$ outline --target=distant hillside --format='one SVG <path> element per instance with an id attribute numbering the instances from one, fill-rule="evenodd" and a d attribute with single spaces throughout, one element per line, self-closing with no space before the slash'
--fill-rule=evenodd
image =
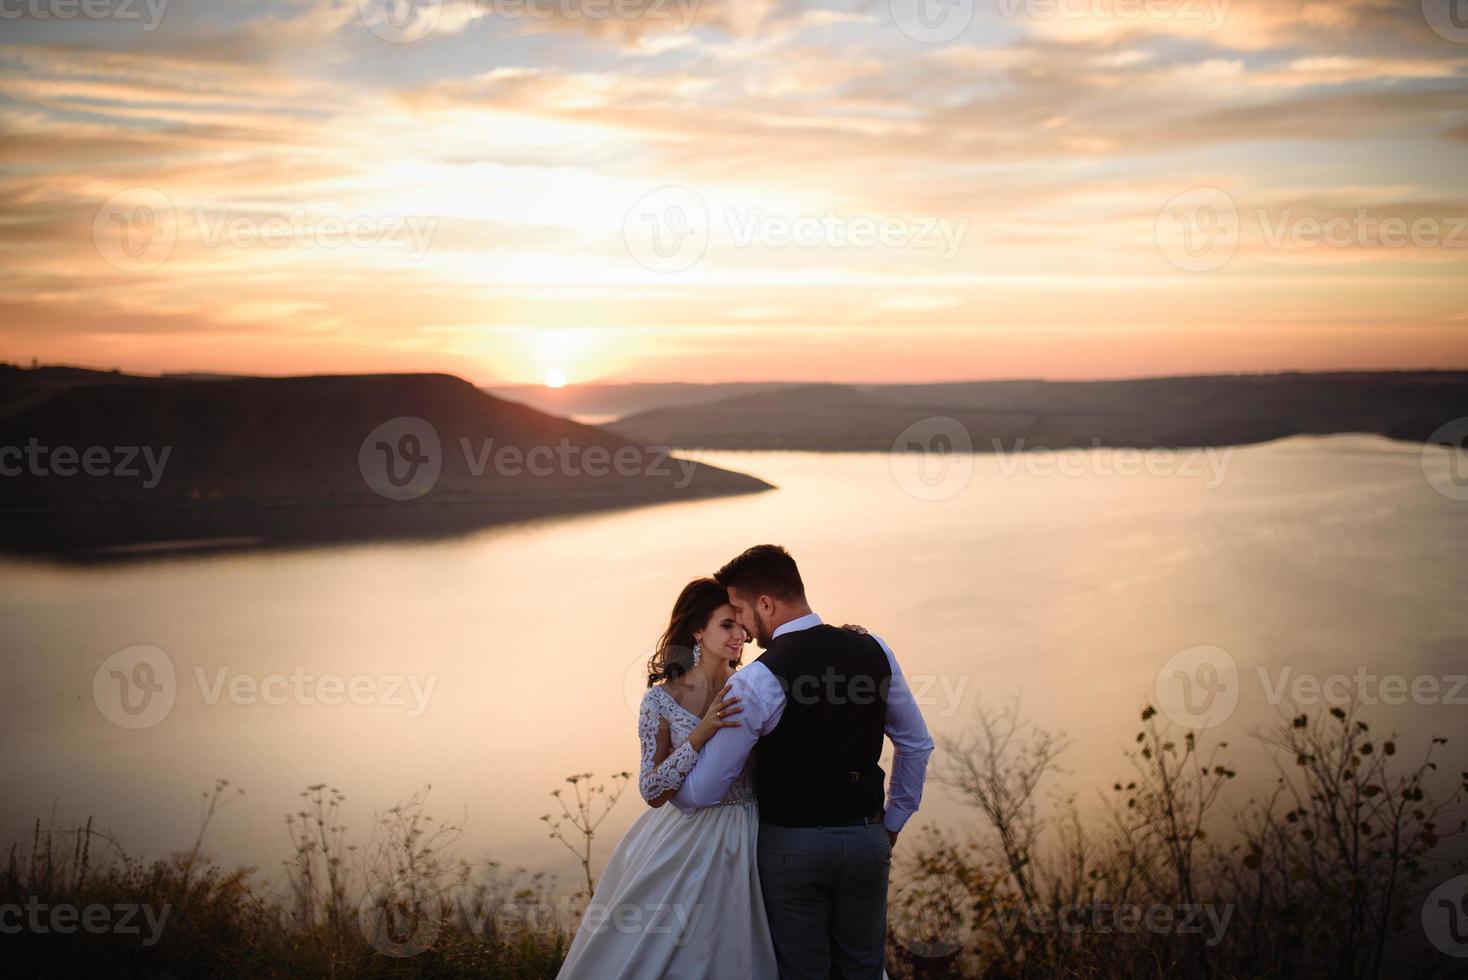
<path id="1" fill-rule="evenodd" d="M 264 541 L 330 539 L 453 532 L 503 520 L 552 513 L 763 490 L 769 485 L 745 475 L 672 458 L 611 433 L 489 396 L 461 379 L 442 375 L 327 376 L 288 378 L 151 378 L 69 369 L 23 370 L 3 365 L 0 381 L 0 544 L 23 548 L 141 544 L 167 538 L 246 537 Z M 398 418 L 422 420 L 381 428 Z"/>
<path id="2" fill-rule="evenodd" d="M 957 419 L 968 431 L 976 451 L 1100 446 L 1159 447 L 1240 445 L 1300 434 L 1371 433 L 1420 442 L 1445 422 L 1468 415 L 1468 372 L 1381 372 L 1210 376 L 1086 382 L 1005 381 L 918 385 L 808 385 L 757 394 L 744 394 L 711 403 L 639 412 L 605 426 L 629 439 L 686 448 L 887 451 L 909 425 L 938 415 Z"/>
<path id="3" fill-rule="evenodd" d="M 581 384 L 555 389 L 539 385 L 493 387 L 484 389 L 490 394 L 560 416 L 616 418 L 654 408 L 666 408 L 712 402 L 739 395 L 769 392 L 796 387 L 796 383 L 780 382 L 699 384 L 683 383 Z"/>

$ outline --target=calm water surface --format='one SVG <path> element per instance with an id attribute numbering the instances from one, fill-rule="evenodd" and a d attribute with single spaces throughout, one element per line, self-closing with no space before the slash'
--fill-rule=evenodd
<path id="1" fill-rule="evenodd" d="M 636 770 L 638 675 L 679 587 L 754 542 L 780 541 L 800 559 L 814 607 L 830 621 L 862 623 L 889 640 L 916 686 L 935 733 L 960 734 L 978 704 L 999 705 L 1018 695 L 1034 723 L 1071 733 L 1064 780 L 1087 808 L 1128 767 L 1123 755 L 1162 667 L 1177 652 L 1203 645 L 1222 647 L 1240 668 L 1239 706 L 1216 732 L 1230 737 L 1244 784 L 1265 786 L 1271 774 L 1246 733 L 1291 712 L 1267 697 L 1282 676 L 1372 673 L 1443 677 L 1441 703 L 1468 668 L 1468 504 L 1434 491 L 1417 447 L 1362 435 L 1288 441 L 1231 451 L 1225 472 L 1175 458 L 1171 473 L 1117 477 L 1092 452 L 1074 476 L 993 456 L 976 457 L 968 484 L 948 500 L 922 500 L 904 487 L 923 487 L 919 456 L 720 453 L 704 457 L 779 485 L 773 493 L 502 527 L 454 541 L 167 559 L 87 569 L 14 562 L 0 564 L 0 621 L 4 621 L 0 729 L 5 745 L 0 837 L 22 836 L 37 816 L 75 822 L 93 814 L 135 853 L 157 855 L 188 847 L 196 830 L 199 793 L 222 775 L 248 791 L 218 818 L 209 838 L 218 857 L 273 871 L 289 851 L 283 818 L 306 785 L 324 781 L 344 791 L 350 831 L 365 837 L 374 815 L 431 783 L 432 809 L 444 818 L 468 818 L 461 852 L 576 877 L 576 867 L 538 821 L 567 773 Z M 111 723 L 93 699 L 94 674 L 109 655 L 137 644 L 164 650 L 176 670 L 176 702 L 162 722 L 136 731 Z M 1463 735 L 1467 687 L 1453 704 L 1378 706 L 1365 717 L 1414 737 Z M 335 692 L 294 676 L 378 685 L 376 703 L 302 703 Z M 956 825 L 967 813 L 931 782 L 919 821 Z M 604 825 L 601 857 L 643 807 L 634 786 Z M 269 701 L 248 691 L 276 674 Z"/>

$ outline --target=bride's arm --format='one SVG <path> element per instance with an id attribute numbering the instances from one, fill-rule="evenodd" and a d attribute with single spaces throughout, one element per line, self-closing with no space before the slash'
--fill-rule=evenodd
<path id="1" fill-rule="evenodd" d="M 686 741 L 673 750 L 668 722 L 658 712 L 654 694 L 649 690 L 643 701 L 639 719 L 639 737 L 642 748 L 639 788 L 644 799 L 652 808 L 660 807 L 672 797 L 697 761 L 699 751 L 719 728 L 736 726 L 740 722 L 727 719 L 741 710 L 736 704 L 738 697 L 726 700 L 727 688 L 711 704 L 705 716 Z"/>
<path id="2" fill-rule="evenodd" d="M 640 792 L 647 803 L 654 808 L 662 806 L 681 783 L 683 778 L 696 760 L 696 754 L 687 743 L 681 746 L 677 758 L 671 758 L 673 753 L 667 720 L 659 718 L 649 756 L 649 743 L 643 738 L 643 758 L 639 783 Z"/>

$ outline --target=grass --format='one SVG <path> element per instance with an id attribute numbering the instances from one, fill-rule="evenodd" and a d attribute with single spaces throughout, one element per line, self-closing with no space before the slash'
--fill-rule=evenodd
<path id="1" fill-rule="evenodd" d="M 1263 736 L 1279 766 L 1271 791 L 1235 804 L 1227 743 L 1203 744 L 1199 733 L 1174 731 L 1148 707 L 1127 760 L 1132 776 L 1112 786 L 1101 821 L 1083 822 L 1073 796 L 1054 796 L 1065 739 L 1024 725 L 1017 705 L 981 713 L 971 734 L 942 741 L 930 775 L 973 807 L 972 827 L 909 831 L 894 874 L 889 913 L 889 970 L 894 980 L 931 977 L 1013 978 L 1392 978 L 1450 976 L 1461 964 L 1428 948 L 1419 923 L 1423 894 L 1463 867 L 1445 858 L 1449 840 L 1463 833 L 1462 809 L 1468 777 L 1437 772 L 1438 738 L 1412 759 L 1345 708 L 1296 719 Z M 604 785 L 581 773 L 568 779 L 574 798 L 547 830 L 575 855 L 585 884 L 566 896 L 553 877 L 452 857 L 461 829 L 428 813 L 426 789 L 376 819 L 366 840 L 353 841 L 342 822 L 343 794 L 326 784 L 308 787 L 285 822 L 291 845 L 282 886 L 267 887 L 252 868 L 223 869 L 203 852 L 210 823 L 243 794 L 222 779 L 200 799 L 200 829 L 190 848 L 165 859 L 139 860 L 90 821 L 75 828 L 34 823 L 26 839 L 11 843 L 0 883 L 0 949 L 8 976 L 546 978 L 555 976 L 592 889 L 594 830 L 620 796 L 630 774 L 618 773 Z"/>

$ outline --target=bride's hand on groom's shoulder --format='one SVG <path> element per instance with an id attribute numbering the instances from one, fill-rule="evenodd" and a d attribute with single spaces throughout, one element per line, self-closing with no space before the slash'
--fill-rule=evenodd
<path id="1" fill-rule="evenodd" d="M 738 703 L 741 699 L 739 695 L 729 696 L 731 685 L 726 684 L 710 704 L 699 724 L 689 736 L 689 740 L 696 750 L 701 750 L 708 740 L 721 729 L 740 726 L 740 721 L 730 719 L 744 709 Z"/>
<path id="2" fill-rule="evenodd" d="M 869 631 L 861 625 L 851 624 L 844 624 L 842 629 L 862 635 L 868 635 Z"/>

